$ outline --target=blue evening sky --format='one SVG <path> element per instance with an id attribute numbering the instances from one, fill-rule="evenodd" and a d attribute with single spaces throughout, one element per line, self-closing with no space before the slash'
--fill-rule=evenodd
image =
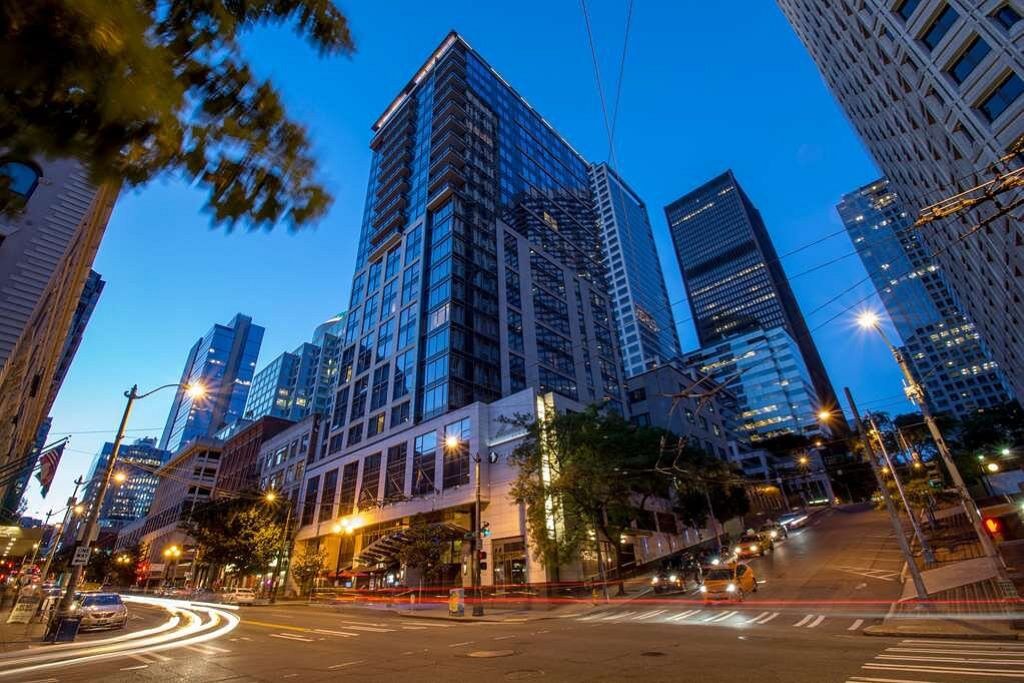
<path id="1" fill-rule="evenodd" d="M 200 192 L 173 178 L 121 194 L 94 266 L 108 282 L 55 406 L 51 440 L 70 433 L 71 441 L 47 501 L 41 500 L 33 480 L 28 514 L 61 508 L 75 477 L 86 472 L 104 440 L 112 440 L 124 403 L 122 392 L 135 382 L 143 389 L 178 380 L 189 346 L 212 325 L 243 311 L 267 329 L 258 366 L 309 338 L 317 324 L 347 306 L 369 163 L 370 126 L 450 29 L 455 29 L 583 155 L 596 162 L 609 157 L 583 16 L 577 1 L 512 3 L 450 2 L 345 2 L 359 49 L 353 57 L 322 60 L 287 29 L 263 30 L 246 38 L 246 46 L 257 72 L 277 82 L 294 117 L 307 124 L 321 162 L 323 179 L 335 196 L 334 208 L 318 226 L 297 233 L 211 229 Z M 875 179 L 879 174 L 792 31 L 772 2 L 724 3 L 690 0 L 635 3 L 616 137 L 618 170 L 647 202 L 684 350 L 697 346 L 662 206 L 730 167 L 764 217 L 780 255 L 841 228 L 834 206 L 841 194 Z M 912 408 L 900 399 L 899 373 L 880 343 L 854 329 L 847 313 L 813 333 L 838 394 L 847 385 L 865 407 L 902 413 Z M 866 282 L 826 306 L 828 300 L 866 276 L 856 255 L 792 281 L 795 292 L 812 330 L 872 291 Z M 626 2 L 592 0 L 589 4 L 604 83 L 611 102 L 622 47 Z M 130 421 L 131 437 L 160 434 L 172 398 L 169 390 L 139 403 Z M 850 240 L 844 234 L 782 260 L 789 275 L 852 252 Z"/>

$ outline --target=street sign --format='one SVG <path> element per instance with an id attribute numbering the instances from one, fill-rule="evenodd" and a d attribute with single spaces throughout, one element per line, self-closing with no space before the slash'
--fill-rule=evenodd
<path id="1" fill-rule="evenodd" d="M 90 551 L 89 547 L 78 546 L 75 550 L 73 557 L 71 561 L 71 566 L 85 566 L 88 562 Z"/>

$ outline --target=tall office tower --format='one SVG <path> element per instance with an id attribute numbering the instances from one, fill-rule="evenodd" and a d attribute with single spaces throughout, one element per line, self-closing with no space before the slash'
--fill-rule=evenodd
<path id="1" fill-rule="evenodd" d="M 639 374 L 681 356 L 680 345 L 650 222 L 645 204 L 629 186 L 605 162 L 590 166 L 589 174 L 602 232 L 604 253 L 610 288 L 609 292 L 615 314 L 624 370 L 627 376 Z"/>
<path id="2" fill-rule="evenodd" d="M 845 0 L 825 3 L 815 0 L 778 0 L 779 6 L 814 59 L 824 79 L 912 218 L 917 216 L 920 210 L 1021 164 L 1021 157 L 1002 159 L 1024 133 L 1024 5 L 1019 0 Z M 923 226 L 919 232 L 964 309 L 1019 397 L 1024 394 L 1024 335 L 1019 334 L 1024 317 L 1024 232 L 1019 209 L 1003 214 L 983 229 L 961 239 L 971 228 L 1024 198 L 1019 187 L 962 213 Z"/>
<path id="3" fill-rule="evenodd" d="M 342 312 L 317 326 L 313 335 L 312 343 L 320 348 L 320 353 L 309 413 L 317 413 L 329 416 L 340 363 L 347 312 Z"/>
<path id="4" fill-rule="evenodd" d="M 27 462 L 52 404 L 52 392 L 71 329 L 96 252 L 118 192 L 117 185 L 92 186 L 82 165 L 70 160 L 19 159 L 6 155 L 0 162 L 0 175 L 22 210 L 13 215 L 0 215 L 0 466 L 11 471 Z M 0 485 L 0 500 L 5 500 L 14 482 L 9 479 Z"/>
<path id="5" fill-rule="evenodd" d="M 156 439 L 147 437 L 120 446 L 117 461 L 117 469 L 127 477 L 123 482 L 112 485 L 105 496 L 99 514 L 100 527 L 106 529 L 117 529 L 126 524 L 142 518 L 149 512 L 159 480 L 155 472 L 169 460 L 171 454 L 167 451 L 158 449 Z M 81 499 L 87 501 L 95 501 L 95 490 L 101 484 L 109 458 L 113 450 L 113 443 L 107 442 L 93 460 L 90 476 L 86 483 L 85 492 Z"/>
<path id="6" fill-rule="evenodd" d="M 254 375 L 243 414 L 246 420 L 257 420 L 265 415 L 295 421 L 301 420 L 311 410 L 317 377 L 321 352 L 321 347 L 306 342 L 292 352 L 282 353 Z"/>
<path id="7" fill-rule="evenodd" d="M 227 325 L 216 324 L 191 347 L 180 381 L 182 384 L 201 383 L 207 391 L 201 398 L 193 399 L 180 387 L 176 393 L 160 443 L 160 448 L 174 453 L 191 439 L 203 436 L 212 436 L 224 427 L 242 418 L 265 328 L 253 324 L 250 317 L 238 313 Z"/>
<path id="8" fill-rule="evenodd" d="M 934 262 L 918 231 L 912 228 L 913 220 L 884 177 L 844 196 L 836 208 L 851 239 L 903 343 L 916 378 L 925 387 L 928 404 L 934 412 L 962 417 L 980 408 L 990 407 L 1010 401 L 1012 395 L 1004 377 L 950 289 L 943 272 Z"/>
<path id="9" fill-rule="evenodd" d="M 796 345 L 816 395 L 812 414 L 822 407 L 837 407 L 839 403 L 761 216 L 729 170 L 664 207 L 701 349 L 708 350 L 729 339 L 761 330 L 782 328 Z"/>
<path id="10" fill-rule="evenodd" d="M 330 431 L 331 453 L 477 401 L 490 402 L 530 385 L 586 403 L 607 400 L 612 408 L 621 410 L 621 372 L 603 266 L 600 235 L 584 159 L 457 34 L 451 32 L 374 125 L 371 172 Z"/>

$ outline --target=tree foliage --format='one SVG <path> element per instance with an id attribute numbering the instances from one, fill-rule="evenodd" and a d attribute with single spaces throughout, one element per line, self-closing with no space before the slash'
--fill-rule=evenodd
<path id="1" fill-rule="evenodd" d="M 36 0 L 0 3 L 0 147 L 16 157 L 74 157 L 86 164 L 96 182 L 123 182 L 133 187 L 162 174 L 178 174 L 204 187 L 214 223 L 233 227 L 239 220 L 252 226 L 269 226 L 282 220 L 297 228 L 325 214 L 331 197 L 314 179 L 316 167 L 304 127 L 290 119 L 272 82 L 257 77 L 243 55 L 239 40 L 248 31 L 268 24 L 290 24 L 323 55 L 351 54 L 355 50 L 347 19 L 331 0 Z M 11 193 L 3 191 L 0 208 L 11 208 Z"/>
<path id="2" fill-rule="evenodd" d="M 195 541 L 199 549 L 200 562 L 210 565 L 232 565 L 241 575 L 265 571 L 279 550 L 283 529 L 278 510 L 245 497 L 231 499 L 214 499 L 197 505 L 191 514 L 183 523 L 183 528 Z"/>
<path id="3" fill-rule="evenodd" d="M 433 580 L 440 577 L 444 569 L 444 553 L 451 541 L 458 537 L 453 530 L 440 525 L 428 524 L 422 516 L 418 515 L 411 519 L 409 528 L 404 532 L 404 543 L 398 552 L 397 556 L 401 564 L 420 570 L 426 579 Z"/>
<path id="4" fill-rule="evenodd" d="M 327 553 L 325 548 L 318 547 L 313 544 L 305 544 L 299 552 L 292 558 L 290 568 L 291 575 L 298 586 L 300 595 L 305 595 L 309 590 L 317 576 L 325 569 L 327 560 Z"/>

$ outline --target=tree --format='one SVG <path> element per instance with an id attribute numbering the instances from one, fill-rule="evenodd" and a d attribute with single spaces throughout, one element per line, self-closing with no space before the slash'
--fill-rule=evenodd
<path id="1" fill-rule="evenodd" d="M 300 596 L 307 594 L 317 576 L 323 571 L 326 566 L 327 556 L 326 549 L 306 544 L 298 555 L 292 558 L 290 571 L 292 576 L 299 588 Z"/>
<path id="2" fill-rule="evenodd" d="M 223 566 L 232 565 L 241 575 L 265 571 L 278 552 L 283 528 L 280 518 L 280 510 L 254 501 L 256 496 L 243 495 L 238 498 L 230 499 L 215 499 L 198 504 L 182 525 L 198 546 L 200 560 L 208 565 Z"/>
<path id="3" fill-rule="evenodd" d="M 431 581 L 439 578 L 446 567 L 443 561 L 445 550 L 458 536 L 453 530 L 442 525 L 428 524 L 422 515 L 416 515 L 410 521 L 410 526 L 403 532 L 403 544 L 397 555 L 399 562 L 407 567 L 420 570 L 424 578 Z"/>
<path id="4" fill-rule="evenodd" d="M 740 475 L 732 470 L 728 464 L 696 448 L 684 446 L 678 453 L 673 465 L 678 475 L 672 480 L 676 490 L 675 509 L 686 525 L 699 528 L 705 527 L 712 512 L 714 519 L 719 525 L 733 517 L 745 515 L 749 510 L 749 500 Z"/>
<path id="5" fill-rule="evenodd" d="M 584 550 L 595 546 L 600 549 L 599 539 L 614 546 L 617 566 L 622 534 L 648 497 L 659 491 L 666 496 L 669 480 L 654 470 L 660 450 L 660 441 L 667 433 L 657 429 L 635 426 L 614 413 L 604 413 L 592 406 L 581 412 L 558 413 L 541 420 L 519 416 L 515 421 L 526 430 L 526 436 L 510 458 L 519 470 L 510 495 L 519 502 L 525 503 L 528 529 L 532 543 L 546 564 L 555 570 L 578 559 Z"/>
<path id="6" fill-rule="evenodd" d="M 354 46 L 347 19 L 331 0 L 164 0 L 37 0 L 0 3 L 0 127 L 0 149 L 10 156 L 73 157 L 85 163 L 96 183 L 142 184 L 164 174 L 182 175 L 207 190 L 206 204 L 215 224 L 233 227 L 239 220 L 253 227 L 270 226 L 282 219 L 296 229 L 323 215 L 332 201 L 326 190 L 314 181 L 316 167 L 304 127 L 289 119 L 279 94 L 270 81 L 257 78 L 242 54 L 239 39 L 247 31 L 269 24 L 290 24 L 323 55 L 351 55 Z M 0 210 L 16 210 L 15 195 L 0 186 Z"/>

